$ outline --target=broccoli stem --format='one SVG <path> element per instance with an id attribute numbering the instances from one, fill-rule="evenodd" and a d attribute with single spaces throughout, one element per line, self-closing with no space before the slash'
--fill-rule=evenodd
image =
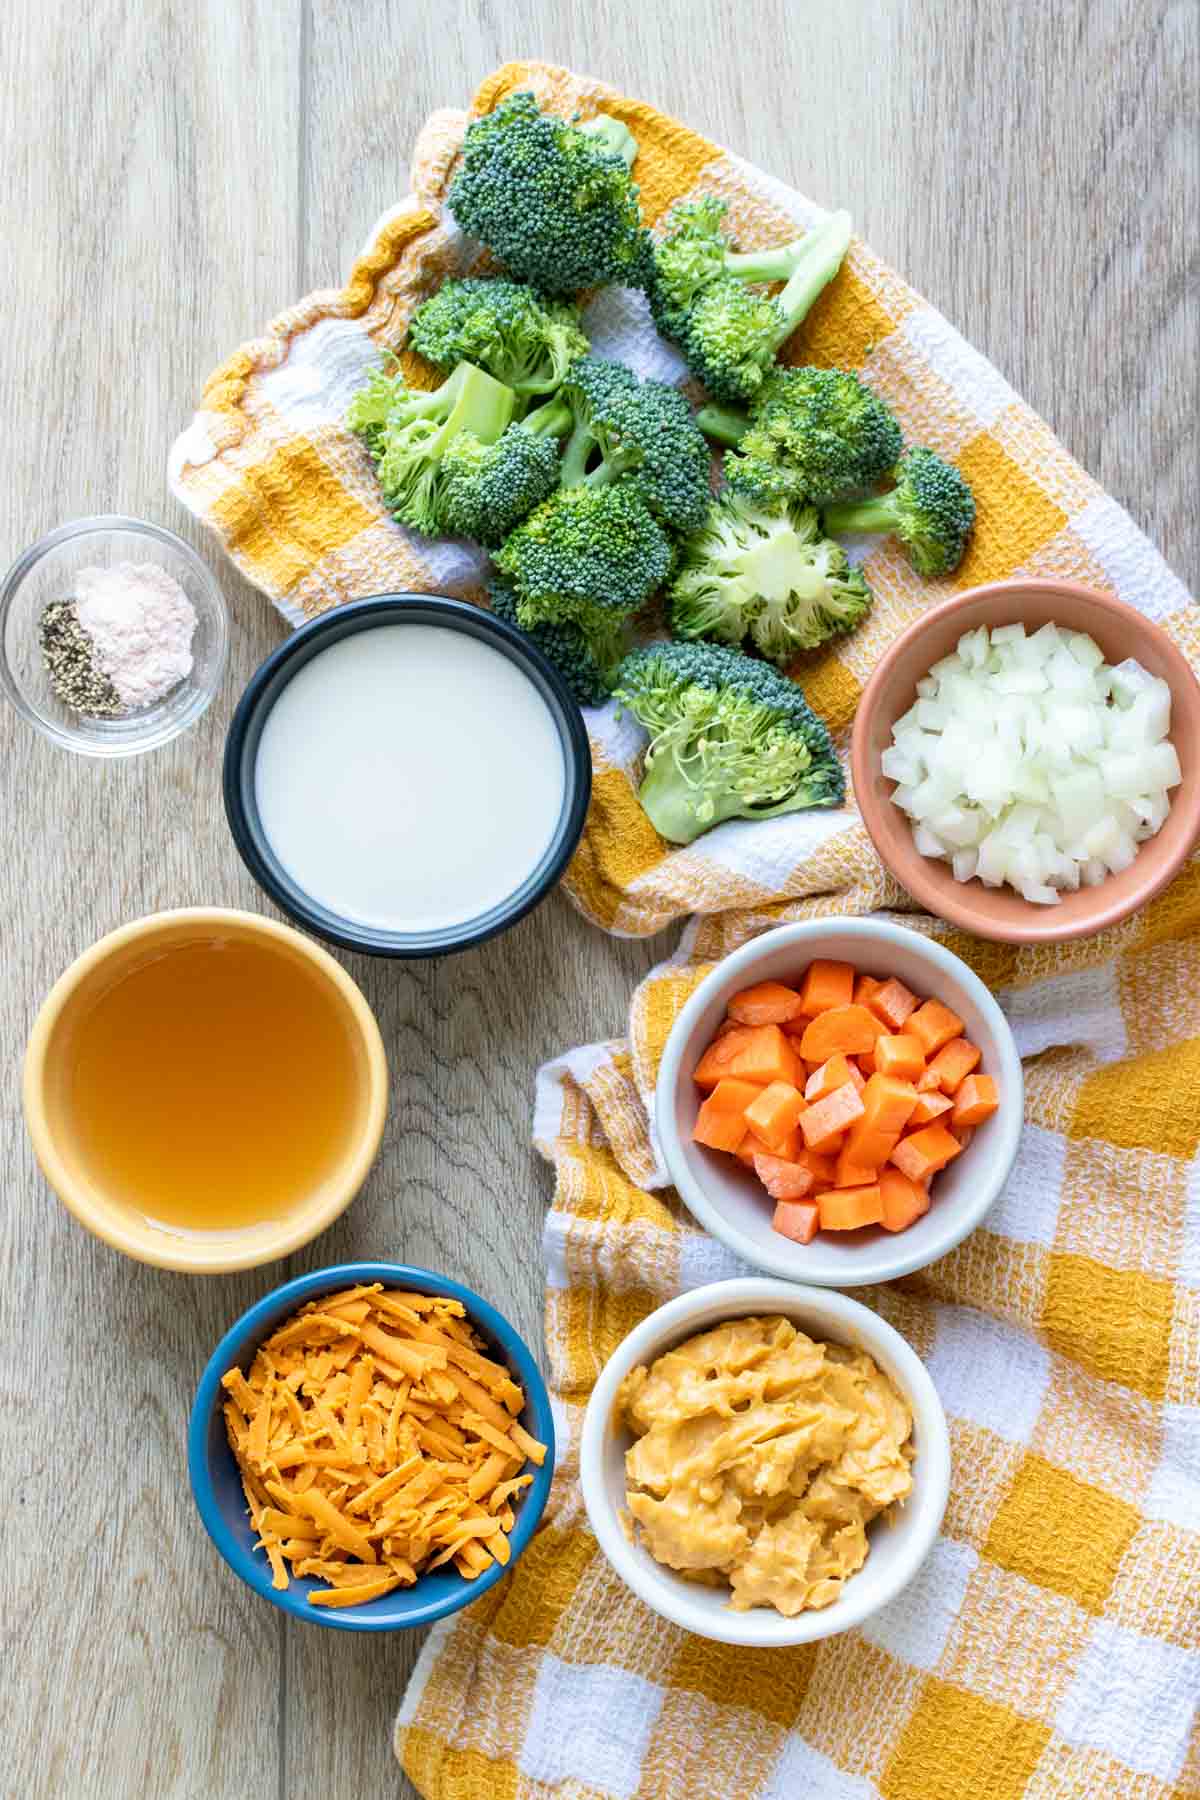
<path id="1" fill-rule="evenodd" d="M 739 409 L 710 403 L 696 413 L 696 424 L 706 436 L 731 447 L 736 447 L 749 427 L 749 416 Z"/>
<path id="2" fill-rule="evenodd" d="M 686 845 L 710 829 L 733 818 L 767 819 L 823 803 L 818 782 L 802 781 L 787 798 L 774 804 L 748 808 L 736 789 L 720 785 L 706 786 L 703 754 L 689 758 L 698 765 L 694 776 L 681 767 L 675 747 L 665 747 L 648 760 L 638 800 L 657 833 L 669 842 Z"/>
<path id="3" fill-rule="evenodd" d="M 562 437 L 569 431 L 572 421 L 572 413 L 566 403 L 556 398 L 528 412 L 522 422 L 525 429 L 539 436 L 550 434 Z"/>
<path id="4" fill-rule="evenodd" d="M 440 401 L 452 400 L 439 432 L 421 448 L 425 460 L 436 459 L 453 439 L 462 432 L 472 432 L 484 445 L 495 442 L 511 421 L 515 397 L 512 390 L 472 364 L 462 362 L 437 392 Z"/>
<path id="5" fill-rule="evenodd" d="M 565 488 L 581 486 L 587 478 L 587 464 L 596 443 L 595 437 L 587 423 L 581 421 L 575 425 L 562 454 L 560 484 Z"/>
<path id="6" fill-rule="evenodd" d="M 854 532 L 889 533 L 895 529 L 897 515 L 894 504 L 894 493 L 871 498 L 844 502 L 822 508 L 822 518 L 827 535 L 835 535 Z"/>
<path id="7" fill-rule="evenodd" d="M 726 272 L 746 282 L 762 282 L 787 281 L 795 270 L 808 238 L 801 238 L 775 248 L 743 252 L 726 252 L 723 263 Z"/>
<path id="8" fill-rule="evenodd" d="M 621 158 L 628 168 L 632 168 L 638 153 L 637 141 L 629 130 L 620 120 L 606 114 L 598 114 L 591 119 L 576 125 L 579 131 L 597 142 L 598 147 Z"/>
<path id="9" fill-rule="evenodd" d="M 782 315 L 779 326 L 771 338 L 772 348 L 777 352 L 805 317 L 820 294 L 838 272 L 850 243 L 853 222 L 847 212 L 833 214 L 801 241 L 795 269 L 775 301 Z"/>

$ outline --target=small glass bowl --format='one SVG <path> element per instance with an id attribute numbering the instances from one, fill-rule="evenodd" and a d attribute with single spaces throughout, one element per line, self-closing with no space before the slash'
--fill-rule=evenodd
<path id="1" fill-rule="evenodd" d="M 158 748 L 192 726 L 206 710 L 221 680 L 228 652 L 228 617 L 224 599 L 211 571 L 186 542 L 161 526 L 117 515 L 104 515 L 73 520 L 46 535 L 16 559 L 0 586 L 0 686 L 23 717 L 53 743 L 80 754 L 96 757 L 123 757 Z M 119 718 L 90 718 L 70 711 L 55 695 L 43 659 L 37 631 L 42 614 L 51 601 L 70 598 L 80 569 L 126 562 L 157 564 L 176 580 L 196 610 L 197 624 L 192 644 L 193 669 L 163 700 Z"/>

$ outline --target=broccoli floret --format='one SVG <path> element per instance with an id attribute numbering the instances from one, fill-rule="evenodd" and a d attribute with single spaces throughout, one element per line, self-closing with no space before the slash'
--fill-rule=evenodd
<path id="1" fill-rule="evenodd" d="M 886 494 L 825 509 L 826 529 L 838 532 L 892 532 L 901 539 L 917 572 L 928 578 L 948 575 L 958 567 L 975 520 L 976 508 L 972 490 L 960 471 L 926 448 L 914 447 L 905 452 L 894 469 L 895 487 Z"/>
<path id="2" fill-rule="evenodd" d="M 552 405 L 559 409 L 556 427 L 570 429 L 562 460 L 562 485 L 600 488 L 619 480 L 630 482 L 659 521 L 673 530 L 693 530 L 704 517 L 710 495 L 710 452 L 684 395 L 674 387 L 651 380 L 641 381 L 625 366 L 590 355 L 574 363 Z"/>
<path id="3" fill-rule="evenodd" d="M 408 388 L 399 375 L 376 372 L 350 403 L 346 422 L 363 440 L 374 461 L 386 504 L 399 521 L 423 533 L 434 534 L 443 529 L 442 513 L 445 485 L 444 456 L 459 435 L 468 434 L 480 445 L 490 445 L 500 438 L 512 420 L 515 398 L 512 390 L 470 363 L 461 363 L 438 389 L 431 393 Z"/>
<path id="4" fill-rule="evenodd" d="M 834 368 L 777 369 L 768 379 L 734 450 L 725 455 L 725 470 L 732 485 L 758 504 L 833 501 L 874 486 L 896 462 L 902 446 L 900 428 L 885 403 L 851 373 Z M 715 416 L 707 409 L 697 416 L 700 427 L 729 435 L 737 428 L 734 415 L 722 409 Z"/>
<path id="5" fill-rule="evenodd" d="M 598 665 L 606 670 L 615 665 L 623 649 L 625 621 L 662 585 L 670 565 L 672 551 L 665 535 L 635 490 L 623 483 L 601 488 L 580 487 L 559 489 L 507 538 L 494 559 L 516 588 L 520 623 L 526 630 L 538 624 L 572 622 L 579 626 Z"/>
<path id="6" fill-rule="evenodd" d="M 837 213 L 794 243 L 759 252 L 738 253 L 721 228 L 726 203 L 710 196 L 675 209 L 667 236 L 656 248 L 647 283 L 652 313 L 659 330 L 679 343 L 692 370 L 718 399 L 735 403 L 753 401 L 772 370 L 778 352 L 841 266 L 852 234 L 849 214 Z M 786 285 L 771 298 L 760 285 L 780 280 Z"/>
<path id="7" fill-rule="evenodd" d="M 557 488 L 559 475 L 559 448 L 553 436 L 539 434 L 522 423 L 512 423 L 495 443 L 485 444 L 471 433 L 460 434 L 448 447 L 442 459 L 443 485 L 439 505 L 441 529 L 468 537 L 493 548 Z"/>
<path id="8" fill-rule="evenodd" d="M 657 832 L 669 841 L 686 845 L 709 828 L 731 818 L 763 819 L 810 807 L 839 805 L 845 797 L 844 778 L 824 725 L 811 711 L 799 687 L 765 663 L 711 644 L 674 642 L 634 651 L 621 663 L 614 695 L 650 733 L 639 800 Z"/>
<path id="9" fill-rule="evenodd" d="M 571 362 L 588 351 L 588 341 L 580 328 L 577 308 L 572 303 L 550 300 L 529 287 L 509 280 L 468 278 L 448 281 L 412 315 L 408 342 L 413 349 L 444 372 L 463 360 L 475 363 L 512 388 L 522 400 L 555 391 Z"/>
<path id="10" fill-rule="evenodd" d="M 817 509 L 793 506 L 770 509 L 759 508 L 731 490 L 712 503 L 704 525 L 682 543 L 680 568 L 668 592 L 673 633 L 682 638 L 714 638 L 726 644 L 740 644 L 748 634 L 761 654 L 786 667 L 797 655 L 857 626 L 868 611 L 872 596 L 861 570 L 851 567 L 841 546 L 822 536 Z"/>
<path id="11" fill-rule="evenodd" d="M 492 613 L 514 627 L 522 631 L 558 671 L 573 696 L 581 706 L 598 706 L 608 698 L 609 682 L 597 663 L 579 626 L 568 621 L 540 624 L 527 629 L 520 624 L 516 592 L 508 582 L 497 578 L 487 584 Z"/>
<path id="12" fill-rule="evenodd" d="M 561 295 L 608 283 L 639 283 L 644 277 L 650 241 L 640 219 L 637 190 L 629 175 L 637 144 L 621 122 L 602 117 L 580 126 L 540 112 L 532 93 L 520 91 L 468 128 L 463 142 L 461 167 L 448 193 L 448 207 L 461 229 L 482 240 L 511 273 L 531 282 L 548 294 Z"/>

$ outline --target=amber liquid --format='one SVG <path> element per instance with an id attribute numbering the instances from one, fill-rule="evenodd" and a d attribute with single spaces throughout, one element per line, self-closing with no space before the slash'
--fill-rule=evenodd
<path id="1" fill-rule="evenodd" d="M 356 1045 L 334 995 L 319 974 L 284 951 L 259 942 L 210 939 L 172 947 L 124 973 L 80 1018 L 73 1035 L 70 1103 L 82 1162 L 103 1190 L 169 1230 L 202 1231 L 243 1228 L 282 1217 L 329 1177 L 355 1126 L 359 1089 Z"/>

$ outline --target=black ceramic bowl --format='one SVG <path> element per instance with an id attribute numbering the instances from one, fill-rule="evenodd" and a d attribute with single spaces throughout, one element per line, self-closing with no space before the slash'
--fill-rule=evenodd
<path id="1" fill-rule="evenodd" d="M 591 792 L 591 752 L 579 708 L 554 668 L 520 632 L 475 605 L 439 596 L 389 593 L 345 604 L 300 629 L 263 662 L 250 681 L 236 709 L 227 737 L 224 764 L 224 797 L 227 816 L 239 852 L 256 881 L 293 921 L 332 944 L 369 954 L 402 958 L 421 958 L 460 951 L 491 938 L 527 914 L 558 881 L 581 836 Z M 556 830 L 539 862 L 515 891 L 490 909 L 470 919 L 441 928 L 410 932 L 371 927 L 327 909 L 297 885 L 276 857 L 263 831 L 256 799 L 255 767 L 259 742 L 267 717 L 284 686 L 315 656 L 345 636 L 386 623 L 411 623 L 446 627 L 479 638 L 518 666 L 540 693 L 557 727 L 563 751 L 565 775 L 563 804 Z"/>

